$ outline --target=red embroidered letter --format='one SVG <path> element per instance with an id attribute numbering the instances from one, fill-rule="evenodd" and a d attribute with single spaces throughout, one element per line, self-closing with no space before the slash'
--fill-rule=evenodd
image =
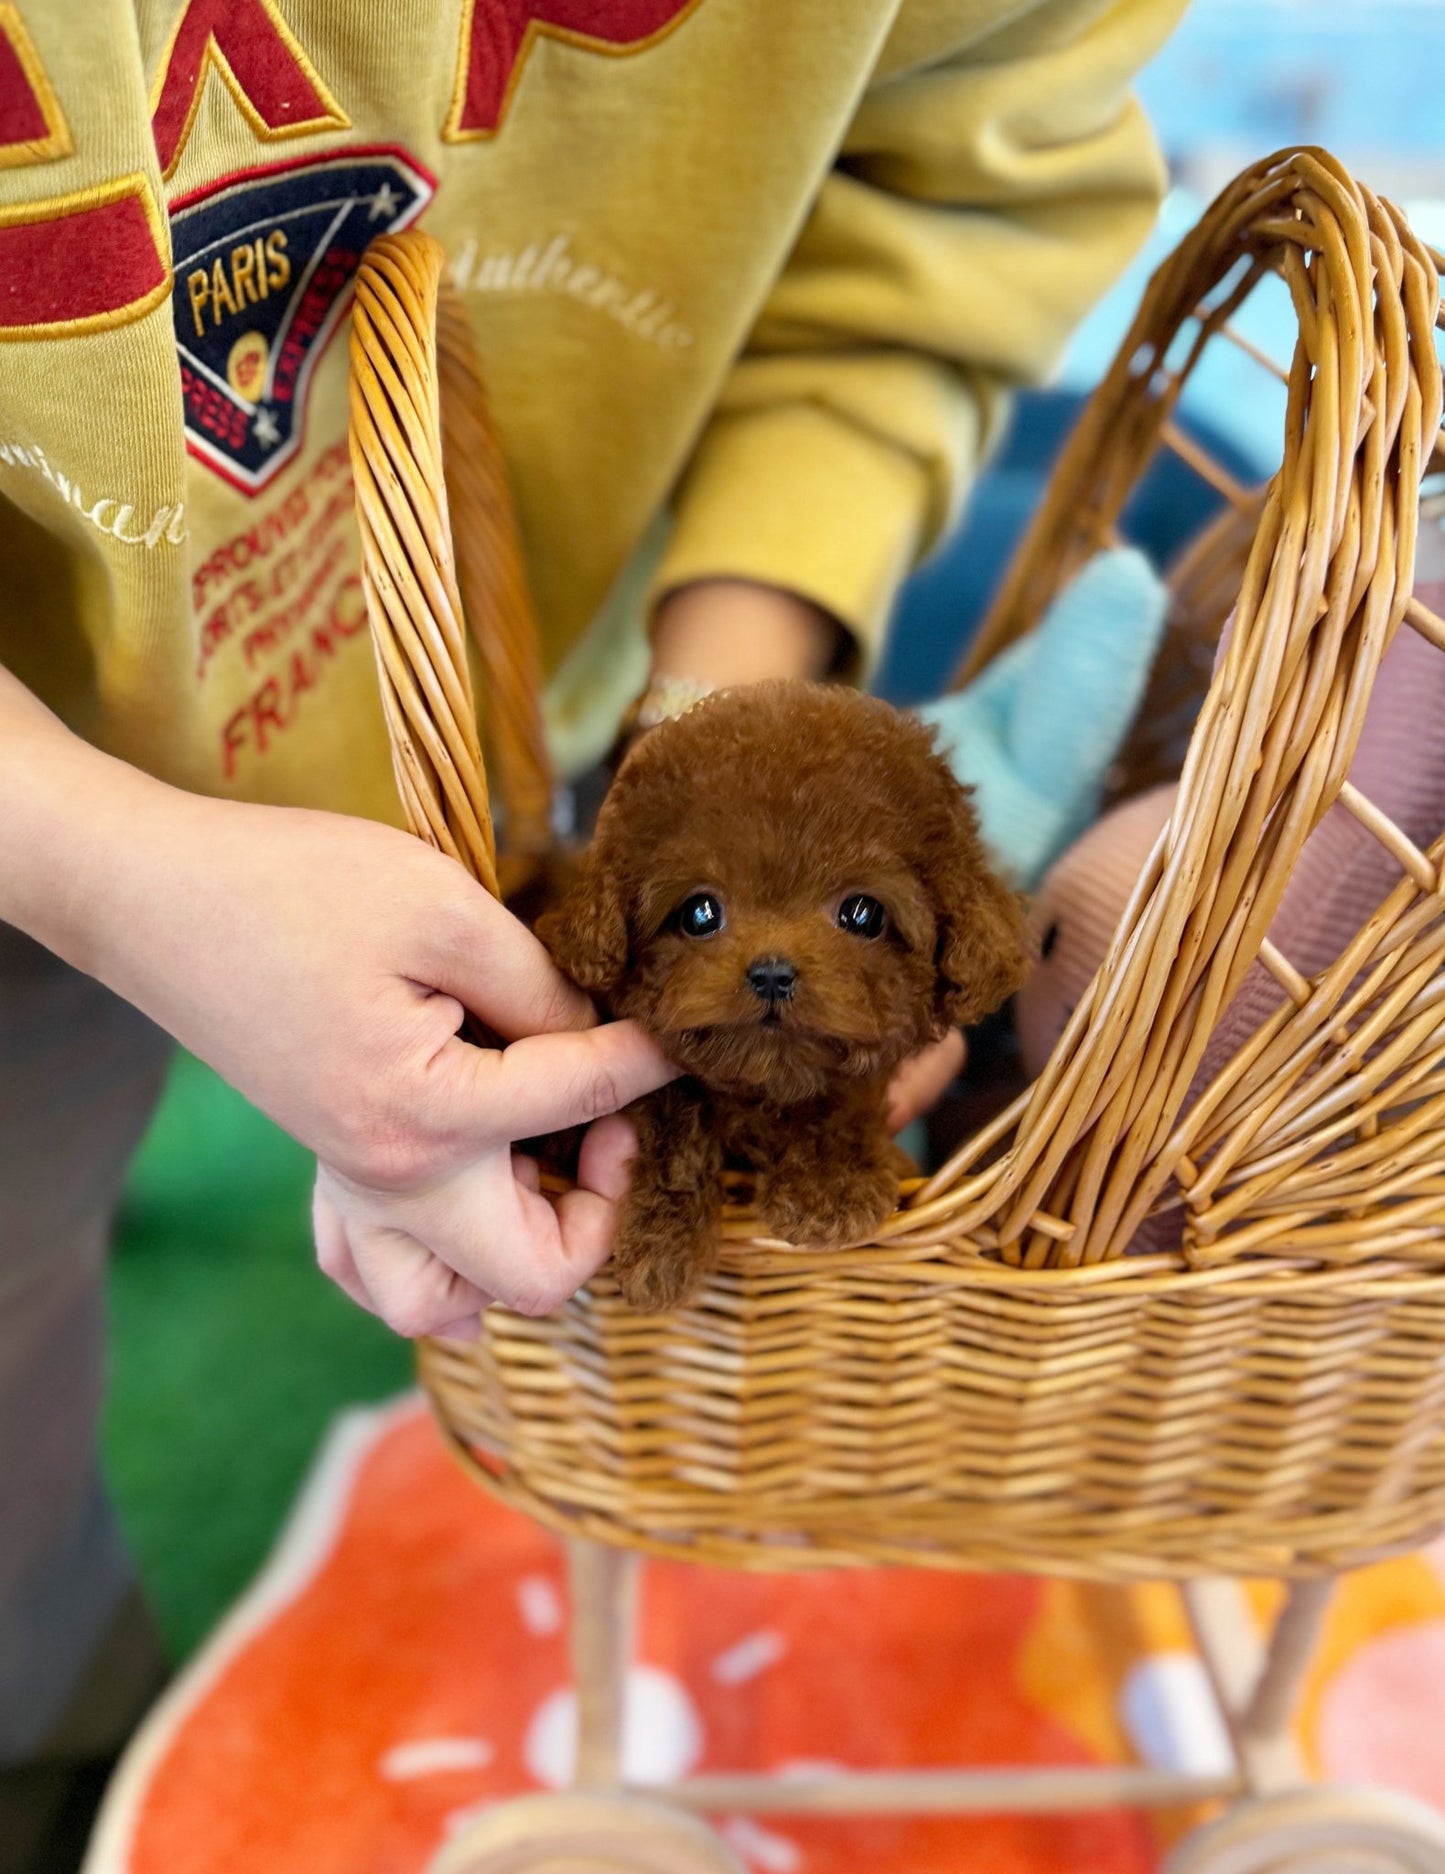
<path id="1" fill-rule="evenodd" d="M 0 167 L 43 162 L 71 153 L 72 145 L 65 120 L 15 6 L 0 3 Z"/>
<path id="2" fill-rule="evenodd" d="M 593 50 L 614 53 L 636 52 L 653 43 L 690 11 L 696 0 L 464 0 L 458 66 L 451 107 L 442 136 L 452 142 L 488 137 L 500 126 L 514 84 L 538 33 Z"/>
<path id="3" fill-rule="evenodd" d="M 158 66 L 151 98 L 152 125 L 163 174 L 169 179 L 178 164 L 198 108 L 208 68 L 214 62 L 252 129 L 263 141 L 349 126 L 349 121 L 323 83 L 277 9 L 275 0 L 188 0 Z"/>
<path id="4" fill-rule="evenodd" d="M 136 175 L 69 196 L 0 208 L 0 338 L 53 337 L 102 329 L 139 318 L 167 296 L 171 281 L 161 224 L 146 179 Z"/>

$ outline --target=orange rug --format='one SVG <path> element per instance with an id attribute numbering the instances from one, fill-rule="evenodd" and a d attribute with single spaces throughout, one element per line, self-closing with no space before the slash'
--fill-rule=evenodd
<path id="1" fill-rule="evenodd" d="M 561 1553 L 549 1535 L 488 1499 L 455 1469 L 417 1399 L 345 1416 L 330 1436 L 271 1563 L 137 1737 L 109 1793 L 85 1874 L 421 1874 L 437 1847 L 476 1810 L 513 1794 L 567 1783 L 575 1740 Z M 1219 1769 L 1223 1743 L 1172 1589 L 1105 1590 L 1042 1580 L 887 1571 L 760 1577 L 649 1563 L 644 1574 L 639 1661 L 629 1691 L 627 1773 L 638 1782 L 709 1770 L 1138 1762 L 1191 1771 Z M 1360 1572 L 1338 1589 L 1300 1713 L 1300 1742 L 1317 1774 L 1396 1787 L 1445 1809 L 1445 1544 L 1431 1552 Z M 1107 1813 L 1069 1818 L 996 1818 L 873 1822 L 716 1817 L 716 1826 L 757 1874 L 961 1874 L 1148 1874 L 1188 1818 Z M 1277 1591 L 1261 1587 L 1251 1598 L 1263 1616 Z"/>

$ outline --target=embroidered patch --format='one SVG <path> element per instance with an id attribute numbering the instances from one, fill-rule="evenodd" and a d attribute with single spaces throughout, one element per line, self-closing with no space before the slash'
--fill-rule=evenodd
<path id="1" fill-rule="evenodd" d="M 174 273 L 173 306 L 189 450 L 247 494 L 263 488 L 300 448 L 309 379 L 322 350 L 341 320 L 361 255 L 373 238 L 413 223 L 435 193 L 435 179 L 411 158 L 394 149 L 348 150 L 234 175 L 172 205 L 171 220 Z"/>

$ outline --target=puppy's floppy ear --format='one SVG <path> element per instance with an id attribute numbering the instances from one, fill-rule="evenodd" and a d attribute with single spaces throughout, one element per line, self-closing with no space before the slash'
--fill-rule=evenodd
<path id="1" fill-rule="evenodd" d="M 574 878 L 559 904 L 543 914 L 536 924 L 536 934 L 562 971 L 589 994 L 607 996 L 619 986 L 627 968 L 629 947 L 627 922 L 616 872 L 596 844 L 583 855 Z"/>
<path id="2" fill-rule="evenodd" d="M 977 1022 L 998 1007 L 1025 980 L 1031 961 L 1024 901 L 994 873 L 979 833 L 969 794 L 950 777 L 948 833 L 936 842 L 929 869 L 938 922 L 936 1019 L 940 1029 Z"/>
<path id="3" fill-rule="evenodd" d="M 990 872 L 984 870 L 969 877 L 967 890 L 957 892 L 946 908 L 940 934 L 936 1007 L 940 1027 L 963 1026 L 978 1021 L 1001 1005 L 1024 981 L 1030 964 L 1021 900 Z"/>

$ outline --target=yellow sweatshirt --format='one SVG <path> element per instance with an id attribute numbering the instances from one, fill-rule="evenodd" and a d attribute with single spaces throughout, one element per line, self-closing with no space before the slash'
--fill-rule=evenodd
<path id="1" fill-rule="evenodd" d="M 803 593 L 847 624 L 866 663 L 878 648 L 898 581 L 952 519 L 1010 386 L 1040 378 L 1079 315 L 1119 271 L 1149 228 L 1161 183 L 1160 161 L 1127 84 L 1177 20 L 1181 0 L 0 0 L 0 658 L 88 739 L 194 790 L 398 817 L 360 591 L 346 447 L 346 314 L 357 258 L 374 234 L 419 220 L 446 245 L 475 330 L 513 479 L 543 634 L 549 723 L 564 768 L 595 758 L 646 673 L 644 621 L 652 595 L 707 574 L 747 577 Z"/>

